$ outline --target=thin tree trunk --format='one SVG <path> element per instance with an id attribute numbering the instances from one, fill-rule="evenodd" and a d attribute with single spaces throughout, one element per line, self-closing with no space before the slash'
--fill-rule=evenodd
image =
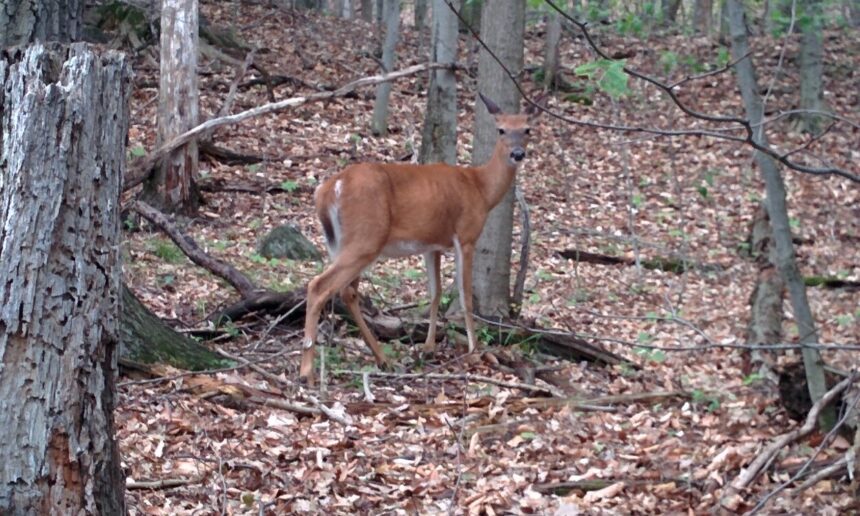
<path id="1" fill-rule="evenodd" d="M 385 17 L 386 31 L 382 54 L 382 65 L 386 73 L 393 70 L 396 56 L 396 48 L 399 37 L 400 11 L 399 0 L 385 0 Z M 371 128 L 374 135 L 387 134 L 387 121 L 389 102 L 392 85 L 388 82 L 377 86 Z"/>
<path id="2" fill-rule="evenodd" d="M 722 0 L 720 5 L 719 18 L 720 16 L 719 25 L 719 38 L 720 42 L 727 41 L 729 36 L 729 28 L 728 9 L 727 0 Z"/>
<path id="3" fill-rule="evenodd" d="M 751 344 L 770 344 L 783 341 L 783 303 L 785 284 L 777 269 L 775 248 L 772 237 L 772 232 L 765 203 L 761 203 L 756 211 L 751 229 L 749 241 L 750 254 L 759 269 L 755 285 L 750 298 L 750 317 L 747 329 L 747 342 Z M 773 377 L 772 361 L 768 359 L 765 352 L 756 350 L 751 353 L 751 363 L 758 368 L 760 373 L 768 377 Z"/>
<path id="4" fill-rule="evenodd" d="M 675 24 L 677 19 L 677 15 L 681 4 L 681 0 L 661 0 L 661 9 L 663 16 L 663 22 L 665 26 L 670 26 Z"/>
<path id="5" fill-rule="evenodd" d="M 67 43 L 79 39 L 82 30 L 84 2 L 80 0 L 0 0 L 0 48 L 19 45 L 24 45 L 37 41 L 57 41 Z"/>
<path id="6" fill-rule="evenodd" d="M 706 35 L 710 33 L 712 22 L 712 18 L 713 4 L 712 0 L 695 0 L 693 10 L 693 28 L 696 33 Z"/>
<path id="7" fill-rule="evenodd" d="M 157 143 L 166 142 L 198 124 L 197 50 L 198 46 L 198 0 L 163 0 L 161 15 L 161 51 Z M 151 178 L 145 183 L 144 198 L 147 202 L 168 213 L 195 214 L 199 205 L 199 196 L 195 182 L 198 166 L 198 147 L 195 139 L 166 157 Z"/>
<path id="8" fill-rule="evenodd" d="M 446 162 L 455 165 L 457 154 L 457 107 L 456 76 L 453 70 L 432 70 L 431 75 L 427 106 L 422 136 L 422 144 L 419 159 L 420 163 Z M 458 17 L 446 4 L 446 0 L 434 0 L 432 11 L 432 36 L 431 61 L 441 63 L 453 63 L 457 61 L 458 41 Z M 454 7 L 459 8 L 460 0 L 452 0 Z"/>
<path id="9" fill-rule="evenodd" d="M 427 17 L 428 5 L 428 0 L 415 0 L 414 9 L 414 26 L 416 31 L 420 31 L 424 29 Z M 447 10 L 447 6 L 442 6 L 445 7 Z"/>
<path id="10" fill-rule="evenodd" d="M 787 212 L 785 186 L 777 164 L 770 156 L 756 151 L 755 159 L 765 182 L 767 199 L 766 204 L 773 232 L 773 242 L 776 248 L 775 261 L 789 292 L 800 343 L 817 344 L 818 340 L 817 331 L 806 294 L 806 288 L 797 264 Z M 758 128 L 754 135 L 755 140 L 762 144 L 768 143 L 761 127 L 763 108 L 752 59 L 740 59 L 748 54 L 749 48 L 743 7 L 739 0 L 728 0 L 729 6 L 732 57 L 737 60 L 736 72 L 748 119 L 753 126 Z M 827 390 L 821 356 L 817 349 L 805 348 L 802 352 L 811 399 L 815 402 L 819 400 Z M 821 424 L 829 429 L 835 421 L 833 409 L 822 412 Z"/>
<path id="11" fill-rule="evenodd" d="M 0 61 L 2 152 L 0 159 L 0 289 L 0 424 L 4 437 L 0 442 L 0 514 L 124 514 L 124 482 L 114 430 L 115 383 L 118 345 L 120 265 L 119 201 L 129 118 L 130 68 L 123 55 L 111 52 L 98 55 L 81 43 L 66 47 L 34 45 L 26 50 L 6 53 Z"/>
<path id="12" fill-rule="evenodd" d="M 471 34 L 467 26 L 467 25 L 480 34 L 482 11 L 483 13 L 482 6 L 487 0 L 471 0 L 461 2 L 460 15 L 464 21 L 459 23 L 459 30 L 464 33 Z"/>
<path id="13" fill-rule="evenodd" d="M 848 18 L 851 24 L 854 28 L 860 27 L 860 0 L 845 0 L 847 10 Z"/>
<path id="14" fill-rule="evenodd" d="M 824 69 L 823 62 L 823 45 L 822 36 L 823 30 L 821 6 L 820 0 L 804 0 L 802 4 L 804 17 L 808 21 L 801 24 L 802 35 L 800 53 L 800 109 L 821 111 L 825 110 L 823 98 Z M 798 119 L 802 130 L 808 132 L 815 133 L 820 132 L 824 117 L 814 114 L 799 114 Z"/>
<path id="15" fill-rule="evenodd" d="M 511 257 L 514 191 L 512 187 L 501 201 L 489 214 L 476 248 L 473 272 L 473 287 L 476 311 L 486 315 L 508 315 L 510 308 Z M 485 9 L 482 15 L 481 33 L 487 45 L 516 77 L 522 69 L 525 21 L 525 3 L 520 0 L 499 0 L 485 3 Z M 520 95 L 514 84 L 490 55 L 482 48 L 478 60 L 478 91 L 491 98 L 506 112 L 517 112 L 520 102 Z M 492 154 L 497 136 L 494 123 L 485 109 L 477 108 L 476 114 L 472 163 L 480 164 L 486 162 Z"/>
<path id="16" fill-rule="evenodd" d="M 561 18 L 556 11 L 551 11 L 548 16 L 545 46 L 545 50 L 543 72 L 544 72 L 543 81 L 544 87 L 550 89 L 555 87 L 557 81 L 559 68 L 559 57 L 560 43 L 562 32 L 562 23 Z"/>
<path id="17" fill-rule="evenodd" d="M 364 21 L 368 22 L 372 22 L 374 19 L 374 0 L 361 0 L 361 17 Z"/>

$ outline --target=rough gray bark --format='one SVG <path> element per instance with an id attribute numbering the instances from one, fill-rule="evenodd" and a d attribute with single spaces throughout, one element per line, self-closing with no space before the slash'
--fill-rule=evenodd
<path id="1" fill-rule="evenodd" d="M 159 145 L 198 125 L 198 93 L 197 77 L 198 33 L 198 0 L 163 0 L 161 15 L 159 105 L 157 141 Z M 198 166 L 198 148 L 196 140 L 192 141 L 169 154 L 145 184 L 143 198 L 150 204 L 168 213 L 195 213 L 200 202 L 195 182 Z"/>
<path id="2" fill-rule="evenodd" d="M 499 204 L 489 214 L 476 248 L 473 275 L 475 310 L 483 315 L 508 315 L 510 308 L 511 257 L 514 193 L 512 187 Z M 518 0 L 498 0 L 493 2 L 486 2 L 482 18 L 481 33 L 486 44 L 516 77 L 523 68 L 523 53 L 525 22 L 525 2 Z M 514 84 L 487 51 L 481 49 L 478 60 L 478 91 L 493 99 L 504 112 L 511 113 L 519 110 L 520 95 Z M 481 164 L 487 161 L 492 154 L 497 137 L 494 122 L 482 105 L 476 109 L 472 163 Z"/>
<path id="3" fill-rule="evenodd" d="M 364 21 L 368 22 L 372 22 L 374 19 L 374 0 L 361 0 L 361 17 Z"/>
<path id="4" fill-rule="evenodd" d="M 806 294 L 806 288 L 797 264 L 787 212 L 785 186 L 777 163 L 769 156 L 760 152 L 755 152 L 755 161 L 763 177 L 766 188 L 766 205 L 773 233 L 773 243 L 776 249 L 774 259 L 789 292 L 800 343 L 814 344 L 818 342 L 817 331 Z M 738 61 L 735 67 L 738 83 L 743 99 L 747 116 L 752 125 L 759 128 L 752 137 L 764 146 L 768 143 L 761 127 L 763 108 L 752 59 L 740 59 L 748 54 L 749 50 L 743 7 L 739 0 L 728 0 L 732 58 Z M 802 352 L 811 399 L 815 401 L 819 400 L 827 390 L 821 357 L 818 349 L 806 348 Z M 833 410 L 822 412 L 822 424 L 829 428 L 835 422 Z"/>
<path id="5" fill-rule="evenodd" d="M 452 164 L 456 164 L 457 136 L 457 107 L 456 76 L 454 70 L 431 70 L 431 76 L 419 160 L 422 163 L 444 162 Z M 446 4 L 445 0 L 434 0 L 433 6 L 431 62 L 446 63 L 456 63 L 458 48 L 458 17 Z M 461 0 L 453 0 L 453 4 L 457 9 Z"/>
<path id="6" fill-rule="evenodd" d="M 847 12 L 847 18 L 853 27 L 860 27 L 860 0 L 846 0 L 844 1 Z"/>
<path id="7" fill-rule="evenodd" d="M 750 254 L 758 268 L 756 283 L 750 298 L 750 316 L 747 328 L 747 342 L 751 344 L 769 344 L 783 341 L 783 303 L 785 284 L 776 267 L 776 255 L 772 237 L 772 231 L 764 202 L 757 209 L 754 217 L 749 240 Z M 751 361 L 762 375 L 773 378 L 772 363 L 764 352 L 756 350 L 751 353 Z"/>
<path id="8" fill-rule="evenodd" d="M 559 68 L 559 50 L 562 31 L 562 24 L 561 17 L 556 11 L 552 10 L 548 15 L 545 45 L 545 50 L 543 70 L 544 74 L 543 79 L 544 88 L 553 88 L 556 84 Z"/>
<path id="9" fill-rule="evenodd" d="M 393 71 L 396 54 L 396 48 L 399 37 L 400 10 L 399 0 L 385 0 L 384 4 L 385 20 L 385 38 L 382 53 L 382 65 L 385 73 Z M 377 86 L 371 125 L 372 132 L 376 135 L 381 135 L 387 133 L 387 119 L 390 95 L 392 86 L 390 82 L 386 82 Z"/>
<path id="10" fill-rule="evenodd" d="M 414 9 L 414 26 L 416 31 L 424 30 L 427 17 L 428 5 L 428 0 L 415 0 Z M 447 10 L 447 6 L 442 6 L 445 7 Z"/>
<path id="11" fill-rule="evenodd" d="M 24 45 L 37 41 L 46 41 L 71 42 L 79 39 L 82 29 L 84 0 L 0 0 L 0 48 L 19 45 Z"/>
<path id="12" fill-rule="evenodd" d="M 719 36 L 720 42 L 727 41 L 729 34 L 729 25 L 727 4 L 727 0 L 722 0 L 720 5 L 719 16 Z"/>
<path id="13" fill-rule="evenodd" d="M 463 1 L 461 4 L 460 14 L 463 20 L 464 21 L 459 22 L 459 28 L 460 32 L 471 34 L 466 25 L 472 28 L 471 29 L 480 34 L 482 9 L 485 0 L 472 0 L 468 1 Z"/>
<path id="14" fill-rule="evenodd" d="M 10 51 L 0 56 L 0 116 L 2 143 L 0 154 L 0 281 L 0 422 L 4 437 L 0 443 L 0 514 L 124 514 L 124 483 L 117 446 L 113 437 L 121 272 L 119 260 L 119 200 L 129 118 L 130 68 L 123 55 L 111 52 L 98 55 L 82 44 L 46 47 L 38 43 L 25 50 Z"/>
<path id="15" fill-rule="evenodd" d="M 663 24 L 666 26 L 674 25 L 676 22 L 678 12 L 681 4 L 681 0 L 661 0 L 661 11 L 663 19 Z"/>
<path id="16" fill-rule="evenodd" d="M 695 0 L 693 7 L 693 16 L 692 18 L 694 31 L 699 34 L 709 34 L 712 24 L 712 18 L 713 4 L 712 0 Z"/>
<path id="17" fill-rule="evenodd" d="M 820 0 L 802 0 L 801 5 L 805 20 L 800 24 L 802 35 L 800 53 L 800 109 L 821 111 L 826 110 L 823 99 L 824 70 L 823 61 L 823 28 L 821 6 Z M 814 114 L 801 114 L 797 117 L 801 129 L 808 132 L 815 133 L 819 131 L 824 120 L 822 116 Z"/>

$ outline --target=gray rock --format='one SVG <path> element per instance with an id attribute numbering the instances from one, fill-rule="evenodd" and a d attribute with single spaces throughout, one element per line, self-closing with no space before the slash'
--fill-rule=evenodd
<path id="1" fill-rule="evenodd" d="M 269 259 L 273 258 L 309 261 L 320 261 L 323 257 L 316 247 L 295 227 L 291 225 L 283 225 L 273 229 L 270 233 L 263 238 L 259 244 L 257 250 L 258 254 Z"/>

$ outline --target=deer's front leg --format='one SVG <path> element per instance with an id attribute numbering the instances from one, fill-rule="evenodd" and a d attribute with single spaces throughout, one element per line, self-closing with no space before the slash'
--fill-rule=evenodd
<path id="1" fill-rule="evenodd" d="M 464 312 L 464 318 L 467 332 L 468 342 L 468 349 L 470 353 L 476 349 L 477 344 L 472 313 L 473 309 L 472 286 L 472 267 L 474 255 L 474 242 L 461 243 L 455 236 L 454 242 L 457 259 L 457 270 L 459 293 Z"/>
<path id="2" fill-rule="evenodd" d="M 429 286 L 429 292 L 431 300 L 429 318 L 429 325 L 427 337 L 422 350 L 429 353 L 435 352 L 438 308 L 441 297 L 441 279 L 440 274 L 441 252 L 436 251 L 424 254 L 424 257 Z"/>

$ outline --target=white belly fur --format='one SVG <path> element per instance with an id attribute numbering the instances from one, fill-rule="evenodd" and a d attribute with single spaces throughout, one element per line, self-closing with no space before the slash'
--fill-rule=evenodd
<path id="1" fill-rule="evenodd" d="M 387 258 L 397 258 L 421 254 L 434 251 L 441 251 L 446 249 L 442 246 L 424 243 L 424 242 L 408 240 L 397 240 L 388 243 L 383 249 L 380 255 Z"/>

